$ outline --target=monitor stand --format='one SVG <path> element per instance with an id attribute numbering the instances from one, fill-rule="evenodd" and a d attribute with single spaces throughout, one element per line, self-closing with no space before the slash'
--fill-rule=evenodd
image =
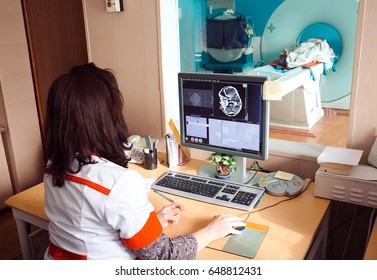
<path id="1" fill-rule="evenodd" d="M 259 174 L 255 174 L 255 171 L 247 172 L 246 171 L 247 167 L 246 166 L 246 158 L 244 157 L 235 157 L 235 158 L 237 162 L 237 172 L 233 172 L 232 175 L 225 181 L 229 181 L 242 184 L 255 185 L 257 184 L 260 177 L 260 175 Z M 216 166 L 213 164 L 206 164 L 199 167 L 198 171 L 198 175 L 212 178 L 216 178 L 215 176 L 216 170 Z"/>

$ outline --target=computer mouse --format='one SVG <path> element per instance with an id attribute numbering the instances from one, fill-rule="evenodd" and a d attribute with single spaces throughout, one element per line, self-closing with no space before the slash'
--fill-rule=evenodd
<path id="1" fill-rule="evenodd" d="M 237 230 L 241 231 L 245 229 L 245 226 L 234 226 L 233 228 Z M 231 233 L 226 236 L 234 235 L 235 234 Z"/>
<path id="2" fill-rule="evenodd" d="M 237 227 L 232 227 L 235 229 L 241 231 L 245 229 L 245 226 L 235 226 Z"/>

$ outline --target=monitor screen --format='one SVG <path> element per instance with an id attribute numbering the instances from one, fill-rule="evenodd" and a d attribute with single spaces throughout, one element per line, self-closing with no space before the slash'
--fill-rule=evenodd
<path id="1" fill-rule="evenodd" d="M 181 142 L 183 146 L 215 152 L 219 152 L 258 160 L 266 160 L 268 155 L 269 109 L 269 102 L 263 99 L 263 87 L 266 77 L 234 74 L 195 73 L 178 73 L 179 89 Z"/>

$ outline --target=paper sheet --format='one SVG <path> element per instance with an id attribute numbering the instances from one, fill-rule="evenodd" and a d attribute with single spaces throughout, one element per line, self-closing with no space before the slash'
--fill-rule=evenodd
<path id="1" fill-rule="evenodd" d="M 319 156 L 316 161 L 320 164 L 323 163 L 332 163 L 349 165 L 354 166 L 358 165 L 359 162 L 361 158 L 363 151 L 361 150 L 343 148 L 337 147 L 333 147 L 327 146 Z"/>
<path id="2" fill-rule="evenodd" d="M 150 190 L 151 186 L 156 180 L 156 178 L 144 178 L 144 182 L 146 193 Z"/>
<path id="3" fill-rule="evenodd" d="M 358 179 L 372 181 L 377 181 L 377 168 L 373 167 L 375 166 L 358 165 L 353 168 L 351 173 L 348 176 L 344 176 L 354 179 Z"/>
<path id="4" fill-rule="evenodd" d="M 174 168 L 174 167 L 178 166 L 179 162 L 178 145 L 179 145 L 177 140 L 175 136 L 173 135 L 170 136 L 170 137 L 166 139 L 167 143 L 167 147 L 168 163 L 170 168 Z"/>
<path id="5" fill-rule="evenodd" d="M 282 85 L 281 81 L 265 81 L 263 87 L 263 99 L 266 100 L 272 100 L 281 101 L 282 99 Z"/>
<path id="6" fill-rule="evenodd" d="M 274 178 L 280 179 L 282 180 L 291 181 L 295 175 L 290 173 L 281 171 L 277 171 L 275 175 L 274 174 Z"/>

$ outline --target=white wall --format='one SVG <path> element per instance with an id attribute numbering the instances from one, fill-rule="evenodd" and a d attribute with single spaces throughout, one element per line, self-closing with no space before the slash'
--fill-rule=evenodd
<path id="1" fill-rule="evenodd" d="M 178 85 L 177 74 L 180 70 L 179 30 L 178 25 L 179 18 L 178 5 L 176 0 L 165 0 L 160 2 L 159 16 L 161 29 L 160 30 L 161 61 L 162 85 L 164 97 L 164 109 L 163 127 L 165 132 L 169 131 L 167 124 L 171 118 L 178 126 L 179 122 L 178 116 L 179 118 L 178 93 Z"/>

